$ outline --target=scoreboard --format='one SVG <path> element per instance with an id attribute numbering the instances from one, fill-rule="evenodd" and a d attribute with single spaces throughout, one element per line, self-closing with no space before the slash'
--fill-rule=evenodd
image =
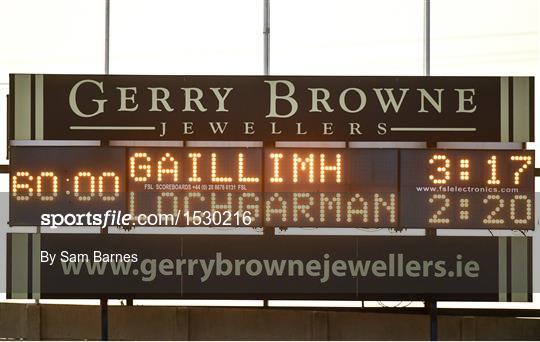
<path id="1" fill-rule="evenodd" d="M 416 150 L 412 151 L 402 150 L 401 155 L 401 226 L 407 228 L 421 227 L 444 228 L 479 228 L 532 229 L 534 222 L 534 164 L 533 151 L 492 150 Z"/>
<path id="2" fill-rule="evenodd" d="M 174 214 L 177 218 L 170 226 L 193 226 L 188 214 L 197 211 L 223 214 L 246 213 L 250 220 L 239 222 L 238 226 L 270 227 L 443 228 L 534 229 L 534 160 L 532 151 L 516 150 L 367 149 L 303 148 L 266 148 L 78 147 L 49 147 L 11 146 L 10 225 L 40 225 L 41 214 L 67 214 L 102 213 L 108 210 L 127 213 L 135 217 L 142 214 Z M 214 220 L 208 225 L 222 225 Z"/>
<path id="3" fill-rule="evenodd" d="M 40 216 L 44 213 L 54 213 L 61 214 L 93 212 L 104 212 L 108 210 L 122 210 L 125 206 L 125 152 L 123 148 L 109 147 L 19 147 L 11 146 L 10 196 L 10 225 L 40 225 Z"/>

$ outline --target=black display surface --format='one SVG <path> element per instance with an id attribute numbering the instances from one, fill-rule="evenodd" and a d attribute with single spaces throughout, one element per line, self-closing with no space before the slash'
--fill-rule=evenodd
<path id="1" fill-rule="evenodd" d="M 10 225 L 49 225 L 40 221 L 41 214 L 66 214 L 103 213 L 109 210 L 133 215 L 129 225 L 176 226 L 205 226 L 407 228 L 534 229 L 534 158 L 532 151 L 516 150 L 428 150 L 301 148 L 160 148 L 48 147 L 12 147 L 10 198 Z M 137 217 L 152 215 L 169 215 L 170 220 L 136 222 Z M 108 221 L 109 226 L 126 225 Z M 81 225 L 67 222 L 60 225 Z"/>
<path id="2" fill-rule="evenodd" d="M 103 213 L 109 210 L 124 210 L 126 189 L 124 181 L 126 172 L 125 165 L 125 149 L 118 147 L 25 147 L 11 146 L 10 176 L 10 225 L 40 225 L 41 214 L 62 214 Z"/>
<path id="3" fill-rule="evenodd" d="M 173 214 L 175 222 L 170 226 L 190 226 L 189 222 L 193 222 L 194 216 L 200 214 L 207 223 L 201 222 L 204 226 L 261 226 L 262 164 L 262 148 L 129 148 L 128 153 L 128 210 L 133 215 L 146 214 Z M 249 212 L 249 218 L 242 220 L 238 213 Z M 163 222 L 159 225 L 168 225 Z"/>
<path id="4" fill-rule="evenodd" d="M 314 227 L 397 227 L 398 202 L 397 198 L 398 180 L 398 151 L 379 149 L 324 149 L 278 148 L 279 149 L 265 149 L 265 224 L 283 226 Z"/>
<path id="5" fill-rule="evenodd" d="M 429 227 L 434 228 L 478 228 L 501 229 L 534 229 L 534 151 L 499 150 L 401 150 L 401 181 L 400 198 L 401 208 L 400 225 L 405 228 Z"/>

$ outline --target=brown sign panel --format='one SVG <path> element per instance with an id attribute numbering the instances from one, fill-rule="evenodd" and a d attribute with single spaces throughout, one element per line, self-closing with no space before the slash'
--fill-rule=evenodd
<path id="1" fill-rule="evenodd" d="M 417 300 L 532 301 L 532 238 L 518 237 L 497 237 L 325 236 L 239 236 L 87 234 L 8 234 L 7 262 L 8 268 L 7 294 L 11 298 L 96 298 L 106 296 L 113 298 L 157 298 L 266 299 Z"/>
<path id="2" fill-rule="evenodd" d="M 533 141 L 534 79 L 530 77 L 373 77 L 277 76 L 146 76 L 124 75 L 29 75 L 17 74 L 10 77 L 11 122 L 9 137 L 16 140 L 251 140 L 278 141 L 509 141 L 522 142 Z"/>

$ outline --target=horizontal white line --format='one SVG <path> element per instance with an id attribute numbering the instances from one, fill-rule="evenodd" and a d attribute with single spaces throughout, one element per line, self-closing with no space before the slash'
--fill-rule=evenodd
<path id="1" fill-rule="evenodd" d="M 70 126 L 71 131 L 72 130 L 155 130 L 156 128 L 152 126 Z"/>
<path id="2" fill-rule="evenodd" d="M 100 140 L 10 140 L 10 146 L 100 146 Z"/>
<path id="3" fill-rule="evenodd" d="M 401 142 L 389 141 L 355 141 L 353 142 L 349 142 L 349 147 L 352 148 L 402 148 L 400 149 L 406 148 L 410 148 L 414 149 L 421 148 L 426 148 L 426 142 L 409 142 L 405 141 Z"/>
<path id="4" fill-rule="evenodd" d="M 256 147 L 263 147 L 263 142 L 255 141 L 185 141 L 185 146 L 188 147 Z"/>
<path id="5" fill-rule="evenodd" d="M 407 132 L 422 131 L 454 131 L 458 132 L 463 131 L 461 132 L 470 131 L 474 131 L 478 130 L 475 128 L 471 128 L 451 127 L 393 127 L 392 126 L 391 131 L 403 131 Z"/>
<path id="6" fill-rule="evenodd" d="M 138 140 L 136 141 L 120 140 L 112 140 L 108 142 L 110 146 L 118 146 L 141 147 L 183 147 L 184 145 L 183 141 L 161 141 L 153 140 L 155 141 L 147 140 L 142 141 Z"/>

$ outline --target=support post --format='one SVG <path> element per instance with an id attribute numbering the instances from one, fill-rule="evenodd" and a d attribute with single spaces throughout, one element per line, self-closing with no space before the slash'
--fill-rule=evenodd
<path id="1" fill-rule="evenodd" d="M 437 302 L 434 300 L 430 300 L 427 304 L 429 309 L 430 323 L 430 338 L 433 342 L 434 341 L 438 340 L 438 327 L 437 306 Z"/>
<path id="2" fill-rule="evenodd" d="M 41 226 L 37 226 L 36 229 L 36 235 L 40 237 L 41 235 Z M 35 299 L 35 303 L 38 307 L 40 304 L 40 299 L 38 298 Z M 34 293 L 33 295 L 35 295 Z M 41 290 L 40 291 L 41 293 Z"/>
<path id="3" fill-rule="evenodd" d="M 108 340 L 108 302 L 107 298 L 101 298 L 100 300 L 101 316 L 101 340 L 104 340 L 102 341 Z"/>
<path id="4" fill-rule="evenodd" d="M 425 303 L 426 308 L 428 311 L 430 319 L 430 340 L 434 341 L 438 340 L 438 327 L 437 306 L 437 302 L 434 298 L 429 298 Z M 437 229 L 426 229 L 426 237 L 433 237 L 437 236 Z M 428 143 L 428 147 L 430 147 L 429 145 Z M 435 145 L 436 148 L 436 142 Z"/>
<path id="5" fill-rule="evenodd" d="M 109 60 L 110 60 L 109 56 L 110 38 L 110 0 L 105 0 L 105 45 L 104 49 L 105 53 L 105 74 L 109 74 Z"/>
<path id="6" fill-rule="evenodd" d="M 424 74 L 426 76 L 430 76 L 430 0 L 424 0 L 424 41 L 423 48 Z"/>
<path id="7" fill-rule="evenodd" d="M 269 75 L 270 71 L 270 0 L 264 0 L 264 25 L 263 29 L 264 41 L 264 75 Z"/>

